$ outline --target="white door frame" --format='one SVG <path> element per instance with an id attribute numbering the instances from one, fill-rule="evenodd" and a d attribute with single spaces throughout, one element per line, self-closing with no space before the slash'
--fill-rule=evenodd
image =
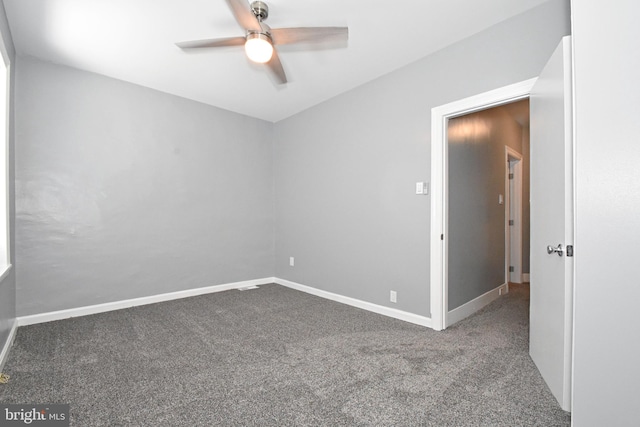
<path id="1" fill-rule="evenodd" d="M 447 191 L 448 187 L 447 177 L 448 171 L 447 135 L 448 119 L 519 100 L 524 98 L 528 98 L 532 87 L 537 79 L 533 78 L 437 107 L 432 108 L 431 115 L 431 186 L 432 190 L 431 211 L 430 278 L 430 303 L 432 327 L 436 330 L 442 330 L 447 326 L 448 298 L 447 267 L 448 229 L 447 217 L 448 205 Z"/>
<path id="2" fill-rule="evenodd" d="M 522 191 L 522 165 L 523 158 L 522 154 L 505 145 L 505 161 L 507 165 L 505 172 L 505 192 L 506 196 L 505 211 L 505 281 L 508 290 L 508 283 L 522 283 Z M 509 272 L 509 266 L 514 266 L 514 272 Z M 513 178 L 509 179 L 510 173 L 513 173 Z M 513 225 L 509 225 L 509 221 L 513 221 Z"/>

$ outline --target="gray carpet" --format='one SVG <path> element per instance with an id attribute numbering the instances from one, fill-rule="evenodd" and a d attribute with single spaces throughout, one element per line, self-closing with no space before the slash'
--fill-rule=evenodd
<path id="1" fill-rule="evenodd" d="M 519 286 L 478 313 L 441 333 L 272 284 L 248 291 L 230 291 L 20 328 L 4 371 L 11 376 L 9 384 L 0 384 L 0 403 L 70 403 L 73 426 L 290 426 L 570 426 L 570 416 L 559 408 L 528 356 L 528 288 Z"/>

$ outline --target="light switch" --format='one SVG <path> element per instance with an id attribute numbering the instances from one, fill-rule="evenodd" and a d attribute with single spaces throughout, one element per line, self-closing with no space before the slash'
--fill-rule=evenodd
<path id="1" fill-rule="evenodd" d="M 429 193 L 429 184 L 426 182 L 417 182 L 416 185 L 416 194 L 419 195 L 428 195 Z"/>
<path id="2" fill-rule="evenodd" d="M 500 205 L 503 205 L 504 203 L 504 198 L 502 194 L 499 194 L 499 196 L 498 200 Z"/>

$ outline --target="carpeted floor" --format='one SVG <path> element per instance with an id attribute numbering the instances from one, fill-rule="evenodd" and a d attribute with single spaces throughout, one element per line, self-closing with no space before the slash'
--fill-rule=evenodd
<path id="1" fill-rule="evenodd" d="M 20 328 L 4 371 L 11 376 L 9 384 L 0 384 L 0 403 L 70 403 L 73 426 L 396 426 L 570 426 L 570 416 L 559 408 L 528 356 L 528 288 L 520 285 L 473 316 L 441 333 L 272 284 L 248 291 L 230 291 Z"/>

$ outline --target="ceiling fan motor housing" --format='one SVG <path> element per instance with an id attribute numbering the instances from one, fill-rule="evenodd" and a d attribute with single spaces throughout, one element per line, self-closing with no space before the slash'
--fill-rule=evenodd
<path id="1" fill-rule="evenodd" d="M 268 14 L 269 10 L 267 4 L 261 1 L 255 1 L 250 4 L 251 9 L 258 20 L 261 21 L 265 20 L 268 18 Z"/>

